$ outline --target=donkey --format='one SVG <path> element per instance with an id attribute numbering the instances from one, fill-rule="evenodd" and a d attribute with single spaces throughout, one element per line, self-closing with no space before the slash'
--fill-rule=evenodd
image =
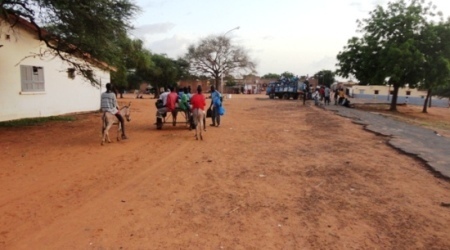
<path id="1" fill-rule="evenodd" d="M 109 143 L 111 143 L 109 136 L 109 130 L 112 126 L 113 125 L 118 125 L 117 136 L 117 141 L 121 140 L 120 139 L 120 136 L 122 129 L 121 125 L 117 117 L 109 112 L 104 112 L 102 118 L 103 123 L 102 130 L 102 140 L 101 144 L 102 146 L 106 140 Z M 130 111 L 131 101 L 128 106 L 123 106 L 119 111 L 123 118 L 124 117 L 129 123 L 131 120 L 131 115 Z"/>
<path id="2" fill-rule="evenodd" d="M 205 120 L 205 113 L 203 110 L 199 109 L 195 108 L 197 109 L 193 109 L 192 115 L 194 120 L 195 126 L 195 130 L 196 128 L 195 135 L 197 141 L 200 136 L 201 141 L 202 139 L 203 141 L 202 133 L 202 129 L 206 131 L 204 120 Z"/>

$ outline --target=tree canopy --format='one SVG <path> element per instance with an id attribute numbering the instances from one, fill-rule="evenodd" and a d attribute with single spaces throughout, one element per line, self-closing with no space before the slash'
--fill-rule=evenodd
<path id="1" fill-rule="evenodd" d="M 267 79 L 278 79 L 282 76 L 280 74 L 270 73 L 264 75 L 260 78 Z"/>
<path id="2" fill-rule="evenodd" d="M 427 52 L 424 54 L 423 71 L 422 80 L 419 87 L 420 89 L 427 90 L 427 95 L 424 102 L 423 108 L 423 112 L 426 113 L 428 104 L 432 94 L 437 93 L 439 95 L 445 93 L 445 90 L 450 84 L 450 21 L 449 21 L 436 24 L 432 23 L 425 27 L 423 31 L 420 35 L 421 38 L 419 44 L 422 50 Z"/>
<path id="3" fill-rule="evenodd" d="M 286 71 L 284 72 L 279 76 L 281 76 L 289 79 L 294 77 L 295 75 L 293 73 Z"/>
<path id="4" fill-rule="evenodd" d="M 51 53 L 67 62 L 95 85 L 99 84 L 93 75 L 89 63 L 95 60 L 103 61 L 112 66 L 121 65 L 123 53 L 121 44 L 126 43 L 128 30 L 132 28 L 130 21 L 139 11 L 138 7 L 129 0 L 84 0 L 76 1 L 44 0 L 1 0 L 0 5 L 0 14 L 14 30 L 18 20 L 26 20 L 36 29 L 39 39 L 45 42 Z M 83 61 L 74 59 L 74 57 Z"/>
<path id="5" fill-rule="evenodd" d="M 335 81 L 335 74 L 333 71 L 329 70 L 322 70 L 314 74 L 315 78 L 319 79 L 318 80 L 318 84 L 320 85 L 324 85 L 328 87 L 330 87 Z"/>
<path id="6" fill-rule="evenodd" d="M 295 75 L 292 73 L 288 71 L 286 71 L 280 74 L 270 73 L 266 74 L 260 78 L 267 79 L 280 79 L 282 77 L 289 78 L 289 79 L 294 77 Z"/>
<path id="7" fill-rule="evenodd" d="M 412 0 L 408 3 L 403 0 L 389 3 L 386 9 L 380 6 L 371 12 L 369 18 L 358 21 L 360 30 L 363 34 L 361 38 L 354 37 L 349 40 L 347 46 L 337 55 L 338 63 L 337 74 L 344 77 L 354 76 L 360 81 L 367 84 L 388 82 L 392 84 L 394 89 L 390 110 L 396 110 L 397 97 L 399 88 L 407 84 L 412 87 L 425 82 L 435 82 L 446 77 L 428 74 L 434 69 L 441 68 L 444 75 L 448 74 L 450 66 L 447 55 L 440 49 L 436 49 L 435 39 L 443 33 L 437 29 L 431 29 L 433 24 L 432 20 L 438 14 L 433 12 L 434 8 L 431 3 L 425 6 L 419 0 Z M 432 55 L 436 53 L 441 53 L 438 58 Z M 433 34 L 433 30 L 435 35 L 430 38 L 429 35 Z M 442 42 L 438 43 L 444 46 Z M 438 64 L 434 63 L 438 60 Z"/>
<path id="8" fill-rule="evenodd" d="M 225 36 L 211 36 L 202 40 L 196 45 L 190 45 L 184 59 L 189 62 L 191 74 L 205 74 L 215 78 L 215 87 L 220 90 L 219 85 L 221 77 L 229 74 L 246 72 L 255 73 L 255 63 L 250 58 L 245 49 L 239 46 L 232 44 L 231 40 Z"/>
<path id="9" fill-rule="evenodd" d="M 159 95 L 159 88 L 163 87 L 165 88 L 169 86 L 176 86 L 178 80 L 182 78 L 186 73 L 186 69 L 188 66 L 185 61 L 181 59 L 175 60 L 169 58 L 164 54 L 152 54 L 151 58 L 153 65 L 152 67 L 138 67 L 136 71 L 132 76 L 137 78 L 150 83 L 156 88 L 156 95 Z"/>
<path id="10" fill-rule="evenodd" d="M 450 98 L 450 84 L 447 83 L 446 85 L 441 85 L 433 89 L 433 93 L 432 94 L 442 97 Z"/>
<path id="11" fill-rule="evenodd" d="M 133 40 L 131 39 L 124 39 L 119 45 L 122 51 L 122 56 L 119 58 L 121 59 L 116 65 L 117 70 L 111 73 L 111 81 L 117 86 L 124 88 L 139 88 L 139 84 L 146 80 L 141 76 L 136 74 L 138 69 L 151 69 L 154 65 L 152 58 L 151 52 L 144 48 L 143 42 L 138 39 Z"/>

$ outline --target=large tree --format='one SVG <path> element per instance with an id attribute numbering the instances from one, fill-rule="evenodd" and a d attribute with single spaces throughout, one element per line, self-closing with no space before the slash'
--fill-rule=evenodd
<path id="1" fill-rule="evenodd" d="M 222 83 L 220 81 L 222 76 L 235 73 L 255 73 L 255 63 L 250 58 L 244 48 L 231 43 L 231 39 L 223 35 L 221 36 L 211 36 L 200 41 L 198 45 L 193 45 L 189 46 L 188 51 L 185 56 L 185 58 L 190 64 L 190 69 L 193 74 L 204 74 L 209 75 L 215 79 L 215 86 L 218 90 Z"/>
<path id="2" fill-rule="evenodd" d="M 450 82 L 450 21 L 442 22 L 436 24 L 432 23 L 426 26 L 421 34 L 420 33 L 421 38 L 419 43 L 421 47 L 422 51 L 427 51 L 424 54 L 424 59 L 422 81 L 419 87 L 420 89 L 427 90 L 427 95 L 424 102 L 422 112 L 427 114 L 427 107 L 430 102 L 431 97 L 434 92 L 443 90 Z"/>
<path id="3" fill-rule="evenodd" d="M 143 41 L 138 39 L 125 39 L 120 43 L 120 47 L 122 51 L 122 55 L 116 65 L 117 70 L 111 74 L 111 81 L 117 86 L 121 88 L 132 88 L 137 89 L 142 82 L 146 80 L 139 75 L 136 75 L 137 69 L 143 70 L 144 69 L 151 69 L 154 65 L 151 58 L 151 52 L 143 47 Z"/>
<path id="4" fill-rule="evenodd" d="M 197 79 L 197 76 L 194 76 L 190 74 L 189 69 L 190 69 L 190 65 L 188 61 L 183 58 L 179 58 L 175 60 L 173 60 L 173 62 L 177 70 L 178 79 L 181 80 Z"/>
<path id="5" fill-rule="evenodd" d="M 169 58 L 164 54 L 152 54 L 151 59 L 154 65 L 152 67 L 148 67 L 138 68 L 135 74 L 141 78 L 151 83 L 156 90 L 155 96 L 159 96 L 159 90 L 161 87 L 176 86 L 181 74 L 180 70 L 179 65 L 176 60 Z"/>
<path id="6" fill-rule="evenodd" d="M 121 45 L 123 53 L 122 60 L 120 64 L 121 66 L 112 76 L 113 83 L 117 85 L 132 88 L 139 88 L 139 85 L 144 82 L 150 83 L 157 87 L 166 87 L 169 85 L 176 85 L 176 81 L 180 79 L 188 79 L 192 77 L 189 74 L 189 63 L 185 60 L 181 58 L 176 60 L 169 58 L 164 54 L 153 54 L 148 50 L 144 48 L 142 40 L 136 39 L 134 40 L 128 39 Z"/>
<path id="7" fill-rule="evenodd" d="M 292 72 L 286 71 L 284 72 L 279 76 L 284 77 L 290 79 L 294 77 L 294 74 Z"/>
<path id="8" fill-rule="evenodd" d="M 1 0 L 0 5 L 0 14 L 5 21 L 2 25 L 9 25 L 13 30 L 22 19 L 28 22 L 37 30 L 38 38 L 46 43 L 49 51 L 35 55 L 43 57 L 50 52 L 53 56 L 57 56 L 68 63 L 95 85 L 99 84 L 91 72 L 90 63 L 99 60 L 113 66 L 120 63 L 122 52 L 119 43 L 127 38 L 127 31 L 132 27 L 130 21 L 140 9 L 129 0 L 86 0 L 72 1 L 50 0 Z"/>
<path id="9" fill-rule="evenodd" d="M 324 85 L 328 87 L 330 87 L 333 82 L 334 84 L 335 80 L 335 74 L 333 71 L 329 70 L 322 70 L 313 75 L 318 79 L 318 84 L 320 85 Z"/>
<path id="10" fill-rule="evenodd" d="M 424 30 L 435 15 L 432 11 L 431 4 L 427 6 L 423 6 L 419 0 L 412 0 L 408 3 L 403 0 L 398 1 L 389 3 L 386 9 L 380 6 L 370 13 L 370 18 L 365 19 L 358 21 L 360 30 L 364 35 L 360 38 L 355 37 L 349 40 L 348 45 L 337 55 L 338 63 L 338 67 L 337 74 L 344 77 L 355 76 L 358 80 L 369 83 L 378 83 L 383 82 L 387 79 L 393 86 L 393 95 L 390 110 L 395 111 L 397 102 L 398 90 L 406 84 L 413 87 L 420 82 L 423 81 L 425 56 L 427 52 L 423 45 L 420 44 L 420 35 Z"/>
<path id="11" fill-rule="evenodd" d="M 450 98 L 450 82 L 447 82 L 447 84 L 438 86 L 434 89 L 432 94 L 441 97 L 446 98 Z"/>

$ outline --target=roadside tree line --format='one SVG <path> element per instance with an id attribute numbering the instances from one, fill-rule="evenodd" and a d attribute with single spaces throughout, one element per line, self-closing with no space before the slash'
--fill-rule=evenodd
<path id="1" fill-rule="evenodd" d="M 142 10 L 129 0 L 102 0 L 82 1 L 72 5 L 70 1 L 48 0 L 2 0 L 0 4 L 0 26 L 8 25 L 7 29 L 14 29 L 19 19 L 27 20 L 37 31 L 38 38 L 46 43 L 48 50 L 32 56 L 42 56 L 47 53 L 51 53 L 72 65 L 76 72 L 86 78 L 96 87 L 99 83 L 91 72 L 89 61 L 94 58 L 116 68 L 111 74 L 111 80 L 116 86 L 124 88 L 136 88 L 141 82 L 150 82 L 156 89 L 174 84 L 181 79 L 213 78 L 217 89 L 224 79 L 230 79 L 233 74 L 255 74 L 256 65 L 243 47 L 233 44 L 230 38 L 223 35 L 212 35 L 190 46 L 184 56 L 177 59 L 170 58 L 163 54 L 155 54 L 144 47 L 143 41 L 130 38 L 129 33 L 133 28 L 130 21 Z M 393 86 L 393 95 L 390 110 L 396 110 L 398 90 L 407 84 L 412 87 L 418 87 L 428 92 L 422 111 L 426 112 L 428 100 L 432 95 L 450 96 L 450 20 L 444 20 L 442 13 L 437 11 L 431 2 L 426 4 L 419 0 L 398 0 L 387 4 L 387 9 L 379 6 L 369 13 L 369 18 L 358 20 L 358 31 L 362 36 L 350 38 L 347 44 L 337 56 L 338 62 L 336 71 L 322 70 L 314 75 L 320 84 L 329 85 L 334 81 L 334 75 L 356 78 L 362 84 L 389 84 Z M 262 77 L 291 76 L 290 71 L 279 75 L 270 73 Z M 74 56 L 82 61 L 74 60 Z"/>
<path id="2" fill-rule="evenodd" d="M 379 6 L 369 13 L 369 17 L 358 21 L 358 32 L 361 36 L 349 39 L 347 44 L 337 56 L 337 71 L 321 70 L 313 75 L 320 85 L 330 86 L 335 80 L 336 75 L 346 78 L 356 78 L 361 85 L 393 85 L 393 98 L 391 99 L 390 110 L 396 111 L 398 91 L 407 84 L 411 87 L 415 87 L 428 92 L 423 105 L 423 113 L 427 112 L 427 105 L 432 95 L 443 97 L 450 97 L 450 19 L 444 20 L 442 12 L 436 11 L 437 7 L 430 2 L 426 4 L 419 0 L 399 0 L 388 3 L 386 8 Z M 279 78 L 283 76 L 271 73 L 262 77 L 268 78 Z"/>
<path id="3" fill-rule="evenodd" d="M 90 60 L 94 59 L 104 62 L 115 69 L 111 73 L 111 82 L 119 88 L 138 88 L 139 84 L 143 82 L 151 83 L 156 90 L 169 85 L 175 85 L 178 80 L 192 78 L 199 79 L 213 77 L 217 88 L 222 77 L 238 72 L 255 72 L 255 65 L 244 48 L 233 44 L 229 37 L 213 35 L 201 40 L 198 45 L 191 45 L 184 57 L 173 59 L 164 54 L 156 54 L 145 48 L 142 39 L 132 39 L 129 34 L 135 28 L 130 24 L 135 15 L 142 10 L 130 0 L 101 0 L 79 1 L 75 4 L 70 1 L 50 0 L 1 0 L 0 5 L 0 28 L 10 29 L 14 30 L 21 19 L 30 23 L 37 32 L 38 38 L 47 45 L 47 51 L 42 51 L 33 55 L 42 58 L 49 53 L 65 61 L 94 86 L 101 85 L 91 71 Z"/>
<path id="4" fill-rule="evenodd" d="M 375 84 L 380 83 L 393 85 L 393 96 L 390 107 L 392 111 L 396 110 L 398 90 L 407 84 L 411 87 L 417 87 L 423 90 L 427 90 L 427 94 L 423 107 L 423 112 L 427 112 L 427 103 L 433 94 L 449 97 L 450 79 L 450 20 L 444 20 L 441 12 L 436 11 L 436 7 L 431 2 L 423 5 L 423 1 L 415 0 L 407 1 L 400 0 L 393 2 L 389 2 L 387 8 L 379 6 L 369 13 L 370 17 L 358 21 L 358 31 L 363 35 L 349 39 L 348 43 L 338 55 L 337 74 L 344 77 L 355 77 L 363 84 Z"/>

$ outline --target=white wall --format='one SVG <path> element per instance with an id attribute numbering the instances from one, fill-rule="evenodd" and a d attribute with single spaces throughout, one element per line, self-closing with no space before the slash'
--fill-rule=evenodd
<path id="1" fill-rule="evenodd" d="M 0 33 L 0 44 L 4 46 L 0 48 L 0 121 L 12 120 L 23 118 L 52 116 L 76 112 L 94 111 L 100 109 L 100 94 L 104 89 L 104 85 L 110 81 L 110 77 L 109 72 L 94 68 L 94 75 L 102 82 L 102 89 L 93 86 L 79 75 L 75 75 L 75 79 L 70 79 L 67 73 L 68 65 L 58 58 L 51 56 L 47 56 L 45 60 L 35 57 L 29 57 L 34 53 L 38 53 L 45 50 L 45 45 L 37 40 L 28 32 L 16 29 L 15 33 L 9 32 L 10 37 L 9 41 L 6 36 L 7 33 L 3 28 Z M 29 92 L 21 92 L 21 82 L 20 65 L 36 66 L 40 66 L 44 68 L 45 85 L 45 92 L 27 93 Z"/>
<path id="2" fill-rule="evenodd" d="M 393 91 L 393 86 L 377 85 L 354 85 L 353 87 L 352 85 L 353 94 L 366 94 L 373 95 L 375 94 L 375 90 L 378 90 L 378 94 L 381 95 L 386 95 L 390 92 L 388 91 Z M 403 88 L 399 88 L 399 91 L 398 95 L 401 96 L 406 96 L 408 90 L 410 96 L 419 97 L 426 97 L 427 93 L 426 91 L 422 91 L 414 88 L 404 87 Z"/>

